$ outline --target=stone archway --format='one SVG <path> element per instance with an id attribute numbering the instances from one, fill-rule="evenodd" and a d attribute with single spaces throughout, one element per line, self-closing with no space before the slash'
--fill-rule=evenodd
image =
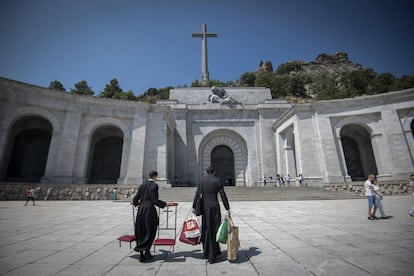
<path id="1" fill-rule="evenodd" d="M 120 175 L 121 164 L 123 144 L 123 138 L 124 136 L 122 132 L 119 128 L 112 126 L 102 126 L 94 131 L 90 146 L 88 170 L 88 183 L 111 184 L 116 184 Z"/>
<path id="2" fill-rule="evenodd" d="M 211 165 L 212 165 L 212 154 L 214 149 L 219 146 L 224 146 L 228 148 L 227 153 L 229 153 L 228 149 L 232 152 L 234 161 L 234 186 L 246 186 L 246 178 L 247 158 L 248 154 L 245 140 L 237 133 L 231 130 L 223 129 L 219 129 L 221 130 L 216 130 L 206 135 L 200 144 L 199 151 L 199 167 L 200 175 L 204 175 L 205 169 Z M 222 150 L 225 148 L 217 148 Z M 218 167 L 214 169 L 219 170 Z"/>
<path id="3" fill-rule="evenodd" d="M 51 123 L 47 120 L 38 116 L 27 116 L 19 119 L 14 123 L 9 134 L 9 146 L 7 150 L 5 159 L 8 164 L 6 171 L 6 181 L 12 181 L 39 182 L 44 175 L 47 163 L 48 155 L 51 142 L 53 128 Z"/>
<path id="4" fill-rule="evenodd" d="M 219 145 L 214 148 L 211 153 L 211 164 L 215 169 L 217 177 L 221 178 L 225 186 L 234 186 L 235 184 L 234 156 L 233 151 L 227 146 L 223 145 Z"/>
<path id="5" fill-rule="evenodd" d="M 372 173 L 376 174 L 378 173 L 374 155 L 371 142 L 371 138 L 369 132 L 363 127 L 359 125 L 353 124 L 349 124 L 342 127 L 340 133 L 341 141 L 346 165 L 348 174 L 351 177 L 352 181 L 363 181 L 367 175 Z"/>

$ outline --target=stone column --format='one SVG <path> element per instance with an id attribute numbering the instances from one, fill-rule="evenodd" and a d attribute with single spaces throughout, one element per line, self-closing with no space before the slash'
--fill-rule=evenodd
<path id="1" fill-rule="evenodd" d="M 124 180 L 124 184 L 139 185 L 143 183 L 143 179 L 148 178 L 144 174 L 144 157 L 146 141 L 147 129 L 147 112 L 140 112 L 136 114 L 134 120 L 133 129 L 131 138 L 130 147 L 129 161 L 127 165 L 127 170 L 126 175 Z"/>
<path id="2" fill-rule="evenodd" d="M 57 131 L 53 130 L 47 159 L 47 163 L 44 176 L 41 178 L 41 182 L 45 183 L 49 183 L 54 180 L 55 173 L 57 161 L 59 154 L 59 148 L 61 141 L 61 133 Z"/>
<path id="3" fill-rule="evenodd" d="M 177 176 L 180 185 L 188 185 L 189 181 L 189 174 L 188 163 L 189 157 L 187 149 L 187 128 L 186 111 L 182 109 L 178 110 L 180 111 L 175 110 L 176 118 L 176 132 L 172 135 L 174 135 L 174 149 L 173 147 L 174 155 L 174 163 L 180 165 L 174 167 L 175 172 L 175 176 Z"/>
<path id="4" fill-rule="evenodd" d="M 314 122 L 312 116 L 312 111 L 306 111 L 302 112 L 298 111 L 298 118 L 294 127 L 295 141 L 297 141 L 295 146 L 296 156 L 297 172 L 298 174 L 302 173 L 304 177 L 305 181 L 309 178 L 316 179 L 322 179 L 323 174 L 322 173 L 320 161 L 320 156 L 317 150 L 317 137 L 315 131 L 315 127 Z"/>
<path id="5" fill-rule="evenodd" d="M 396 180 L 399 179 L 406 179 L 413 169 L 413 165 L 411 159 L 408 146 L 405 139 L 403 131 L 399 122 L 399 118 L 396 110 L 385 110 L 381 112 L 382 126 L 384 131 L 384 135 L 372 135 L 372 143 L 379 173 L 380 174 L 392 174 L 392 179 Z"/>
<path id="6" fill-rule="evenodd" d="M 291 179 L 295 179 L 295 178 L 297 174 L 294 149 L 292 147 L 288 146 L 286 146 L 284 150 L 285 150 L 285 157 L 287 172 L 290 175 Z M 283 171 L 283 174 L 285 177 L 284 173 Z"/>
<path id="7" fill-rule="evenodd" d="M 328 183 L 334 183 L 343 182 L 346 177 L 347 173 L 346 165 L 344 165 L 344 170 L 342 170 L 341 161 L 339 160 L 345 160 L 343 154 L 342 144 L 340 138 L 338 139 L 332 129 L 330 120 L 328 116 L 323 115 L 316 113 L 315 116 L 315 124 L 316 126 L 315 131 L 319 139 L 317 139 L 318 150 L 320 153 L 321 168 L 323 176 L 323 182 Z M 337 147 L 338 144 L 341 147 Z"/>
<path id="8" fill-rule="evenodd" d="M 56 166 L 54 175 L 44 181 L 50 182 L 73 183 L 74 168 L 76 153 L 77 148 L 82 115 L 80 112 L 68 111 L 66 114 L 65 119 L 62 130 L 62 133 L 58 149 L 57 148 Z"/>
<path id="9" fill-rule="evenodd" d="M 9 129 L 5 126 L 0 125 L 0 181 L 4 179 L 6 175 L 7 172 L 6 171 L 8 163 L 7 153 L 7 142 L 8 144 L 7 138 L 9 134 Z"/>
<path id="10" fill-rule="evenodd" d="M 352 182 L 352 179 L 348 172 L 348 169 L 346 164 L 345 155 L 343 149 L 341 137 L 340 136 L 335 138 L 337 139 L 337 144 L 339 145 L 338 150 L 339 157 L 341 161 L 341 166 L 342 166 L 345 177 L 345 182 Z"/>
<path id="11" fill-rule="evenodd" d="M 170 185 L 167 185 L 168 181 L 167 176 L 167 162 L 173 162 L 173 160 L 167 160 L 167 123 L 165 118 L 165 114 L 161 111 L 161 112 L 154 111 L 147 114 L 148 118 L 147 122 L 148 126 L 146 138 L 144 171 L 144 175 L 145 179 L 148 178 L 148 173 L 153 170 L 157 170 L 158 174 L 158 179 L 157 183 L 161 186 L 159 187 L 165 186 L 170 187 Z"/>

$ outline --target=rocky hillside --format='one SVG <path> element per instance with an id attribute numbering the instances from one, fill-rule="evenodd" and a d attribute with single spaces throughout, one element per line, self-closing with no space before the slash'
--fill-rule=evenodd
<path id="1" fill-rule="evenodd" d="M 300 67 L 300 73 L 312 76 L 331 75 L 339 75 L 343 73 L 352 71 L 362 69 L 362 65 L 354 63 L 348 59 L 348 54 L 344 52 L 338 52 L 334 55 L 322 54 L 318 55 L 315 61 L 309 62 L 304 62 Z"/>
<path id="2" fill-rule="evenodd" d="M 338 52 L 332 55 L 326 54 L 321 54 L 313 61 L 308 62 L 300 61 L 293 61 L 281 64 L 274 71 L 271 61 L 260 62 L 259 67 L 255 72 L 245 72 L 240 78 L 240 86 L 258 86 L 271 88 L 272 98 L 305 99 L 317 99 L 321 100 L 353 97 L 366 94 L 373 94 L 382 93 L 414 87 L 414 76 L 405 76 L 398 78 L 389 73 L 378 74 L 372 69 L 363 67 L 363 66 L 350 60 L 347 53 L 343 52 Z"/>

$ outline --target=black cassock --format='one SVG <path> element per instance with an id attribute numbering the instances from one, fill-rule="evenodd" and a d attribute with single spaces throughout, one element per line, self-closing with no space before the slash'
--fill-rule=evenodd
<path id="1" fill-rule="evenodd" d="M 216 235 L 221 222 L 221 215 L 220 206 L 218 200 L 218 194 L 219 192 L 226 210 L 230 209 L 229 203 L 220 179 L 212 175 L 204 177 L 197 189 L 193 202 L 193 208 L 195 208 L 196 201 L 202 192 L 203 202 L 202 225 L 202 234 L 201 241 L 203 245 L 203 252 L 204 258 L 207 258 L 212 261 L 215 261 L 217 255 L 221 255 L 220 247 L 216 240 Z"/>
<path id="2" fill-rule="evenodd" d="M 135 233 L 137 245 L 137 249 L 141 251 L 149 251 L 155 238 L 159 221 L 158 215 L 155 206 L 157 206 L 161 208 L 165 207 L 167 203 L 163 201 L 158 199 L 158 186 L 153 180 L 149 180 L 147 183 L 143 184 L 139 187 L 136 195 L 134 196 L 133 201 L 134 206 L 139 205 L 137 214 L 136 218 Z"/>

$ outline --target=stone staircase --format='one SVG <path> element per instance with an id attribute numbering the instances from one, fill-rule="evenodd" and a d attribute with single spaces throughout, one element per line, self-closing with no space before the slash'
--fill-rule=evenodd
<path id="1" fill-rule="evenodd" d="M 227 196 L 230 201 L 281 201 L 304 200 L 323 200 L 346 199 L 357 199 L 361 196 L 350 193 L 344 192 L 328 191 L 322 188 L 304 187 L 277 187 L 279 188 L 271 187 L 225 187 L 225 191 Z M 193 200 L 196 188 L 192 187 L 184 188 L 177 187 L 169 189 L 159 189 L 159 198 L 166 201 L 173 201 L 188 202 Z"/>

